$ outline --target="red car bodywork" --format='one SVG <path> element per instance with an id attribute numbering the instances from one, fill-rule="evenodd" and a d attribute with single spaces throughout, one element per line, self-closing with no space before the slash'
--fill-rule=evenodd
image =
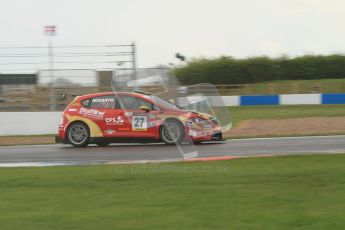
<path id="1" fill-rule="evenodd" d="M 196 142 L 216 140 L 222 140 L 222 135 L 221 128 L 217 120 L 210 115 L 186 110 L 171 106 L 164 106 L 164 103 L 158 103 L 151 95 L 135 92 L 105 92 L 80 96 L 76 97 L 67 107 L 64 111 L 59 127 L 59 136 L 56 138 L 56 142 L 69 143 L 66 133 L 70 124 L 74 122 L 82 122 L 86 124 L 90 131 L 90 139 L 89 143 L 97 143 L 97 141 L 106 139 L 110 142 L 141 142 L 145 140 L 152 142 L 160 141 L 160 126 L 164 123 L 166 119 L 174 119 L 178 120 L 183 124 L 185 136 L 185 140 L 191 140 Z M 148 110 L 144 110 L 139 107 L 135 109 L 124 109 L 115 102 L 115 107 L 111 106 L 100 106 L 94 107 L 90 106 L 90 102 L 111 103 L 114 97 L 117 100 L 122 97 L 134 97 L 143 103 L 154 107 Z"/>

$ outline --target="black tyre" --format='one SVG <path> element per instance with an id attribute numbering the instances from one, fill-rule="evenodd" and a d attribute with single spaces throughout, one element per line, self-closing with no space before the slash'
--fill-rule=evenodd
<path id="1" fill-rule="evenodd" d="M 67 138 L 70 144 L 71 144 L 75 147 L 84 147 L 88 145 L 90 137 L 90 132 L 88 127 L 85 123 L 81 122 L 73 122 L 69 127 L 67 131 Z"/>
<path id="2" fill-rule="evenodd" d="M 193 142 L 195 145 L 199 145 L 203 143 L 202 141 L 194 141 Z"/>
<path id="3" fill-rule="evenodd" d="M 165 144 L 169 145 L 173 145 L 180 144 L 183 142 L 185 135 L 184 128 L 182 124 L 182 123 L 177 120 L 172 119 L 168 119 L 160 128 L 160 138 Z"/>
<path id="4" fill-rule="evenodd" d="M 97 142 L 96 145 L 100 147 L 105 147 L 109 145 L 111 143 L 107 142 Z"/>

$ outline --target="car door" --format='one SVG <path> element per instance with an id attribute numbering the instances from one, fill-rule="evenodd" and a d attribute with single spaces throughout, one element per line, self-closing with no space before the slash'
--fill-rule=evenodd
<path id="1" fill-rule="evenodd" d="M 156 137 L 158 128 L 157 126 L 158 122 L 157 113 L 159 108 L 154 106 L 150 101 L 139 98 L 133 95 L 127 94 L 122 94 L 117 97 L 119 106 L 120 107 L 119 114 L 124 120 L 122 127 L 119 127 L 118 131 L 119 135 L 126 137 L 149 138 Z M 139 109 L 142 105 L 146 106 L 150 110 L 148 111 Z"/>
<path id="2" fill-rule="evenodd" d="M 103 137 L 115 137 L 117 134 L 117 125 L 119 121 L 118 118 L 118 112 L 115 108 L 115 106 L 116 100 L 115 95 L 103 95 L 105 96 L 100 96 L 91 98 L 89 104 L 89 109 L 85 112 L 92 116 L 92 118 L 93 122 L 97 124 Z"/>

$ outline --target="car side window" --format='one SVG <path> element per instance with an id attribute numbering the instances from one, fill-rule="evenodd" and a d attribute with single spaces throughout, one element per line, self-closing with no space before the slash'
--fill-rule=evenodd
<path id="1" fill-rule="evenodd" d="M 127 95 L 119 95 L 117 99 L 118 101 L 118 105 L 121 109 L 128 110 L 138 110 L 140 106 L 139 105 L 135 97 Z"/>
<path id="2" fill-rule="evenodd" d="M 91 103 L 90 101 L 89 106 L 90 108 L 103 109 L 115 109 L 115 96 L 113 95 L 106 95 L 108 96 L 103 96 L 91 98 Z"/>
<path id="3" fill-rule="evenodd" d="M 132 96 L 128 95 L 122 95 L 118 96 L 118 105 L 117 107 L 127 110 L 139 110 L 141 106 L 145 106 L 149 108 L 151 110 L 159 110 L 159 108 L 152 103 L 148 101 Z"/>
<path id="4" fill-rule="evenodd" d="M 136 98 L 138 102 L 139 106 L 140 109 L 140 106 L 145 106 L 151 110 L 153 110 L 153 106 L 154 108 L 153 104 L 145 100 L 138 98 Z"/>
<path id="5" fill-rule="evenodd" d="M 85 108 L 89 108 L 90 106 L 90 99 L 86 99 L 81 102 L 82 104 Z"/>

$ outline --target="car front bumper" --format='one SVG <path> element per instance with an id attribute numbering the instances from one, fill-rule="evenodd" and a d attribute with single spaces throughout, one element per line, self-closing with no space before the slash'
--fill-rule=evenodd
<path id="1" fill-rule="evenodd" d="M 203 131 L 197 131 L 189 132 L 189 134 L 190 138 L 194 141 L 222 141 L 223 139 L 222 132 L 218 130 L 214 130 L 213 132 L 207 132 L 207 134 Z"/>

